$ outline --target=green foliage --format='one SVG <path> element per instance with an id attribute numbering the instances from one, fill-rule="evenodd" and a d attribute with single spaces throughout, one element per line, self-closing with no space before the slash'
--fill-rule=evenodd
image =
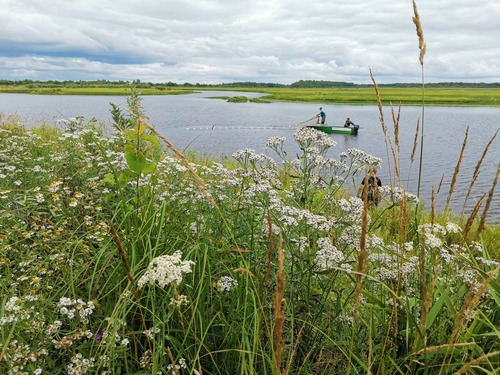
<path id="1" fill-rule="evenodd" d="M 248 102 L 248 98 L 245 96 L 235 96 L 233 97 L 229 97 L 227 100 L 227 102 L 236 103 L 244 103 Z"/>
<path id="2" fill-rule="evenodd" d="M 342 82 L 303 80 L 287 85 L 267 83 L 243 82 L 216 85 L 200 84 L 151 83 L 101 80 L 97 81 L 32 81 L 28 80 L 16 81 L 0 80 L 0 92 L 43 94 L 78 95 L 126 95 L 132 89 L 141 89 L 141 95 L 174 95 L 187 94 L 202 90 L 223 90 L 260 92 L 266 94 L 263 98 L 251 99 L 252 102 L 286 101 L 301 102 L 371 104 L 377 103 L 377 99 L 372 86 L 364 84 L 360 85 L 347 82 Z M 426 84 L 426 103 L 430 105 L 480 105 L 495 106 L 500 105 L 500 83 L 467 83 L 446 82 Z M 421 85 L 414 83 L 404 84 L 380 84 L 379 87 L 385 104 L 421 104 Z M 228 98 L 232 101 L 238 99 Z M 229 97 L 219 97 L 225 99 Z"/>
<path id="3" fill-rule="evenodd" d="M 139 177 L 143 174 L 148 174 L 154 172 L 160 152 L 160 144 L 157 137 L 147 131 L 147 118 L 142 111 L 141 102 L 138 91 L 132 88 L 130 96 L 127 99 L 129 110 L 129 114 L 125 115 L 115 104 L 111 103 L 111 112 L 114 126 L 118 131 L 123 132 L 125 141 L 124 146 L 124 154 L 129 170 L 122 173 L 117 177 L 121 187 L 124 186 L 128 181 Z M 107 181 L 112 177 L 108 174 Z"/>
<path id="4" fill-rule="evenodd" d="M 347 151 L 338 161 L 325 157 L 333 144 L 328 136 L 308 128 L 295 134 L 301 153 L 291 160 L 283 151 L 284 138 L 272 138 L 268 143 L 285 165 L 279 169 L 273 159 L 245 150 L 222 164 L 194 156 L 189 161 L 206 185 L 201 188 L 178 159 L 159 149 L 157 137 L 150 133 L 138 96 L 130 96 L 128 114 L 117 112 L 117 132 L 107 138 L 95 122 L 69 124 L 66 131 L 45 127 L 29 132 L 15 125 L 15 118 L 2 119 L 2 133 L 0 200 L 0 293 L 0 372 L 23 370 L 31 373 L 39 368 L 48 373 L 70 373 L 78 367 L 90 373 L 168 373 L 174 361 L 181 373 L 275 373 L 276 366 L 288 374 L 345 373 L 453 373 L 467 363 L 482 357 L 470 373 L 493 372 L 498 365 L 496 323 L 500 309 L 498 283 L 487 278 L 498 277 L 498 263 L 491 255 L 499 225 L 488 225 L 479 243 L 463 237 L 446 215 L 435 218 L 432 226 L 427 213 L 419 210 L 418 229 L 400 219 L 411 201 L 395 201 L 387 189 L 378 209 L 371 209 L 367 237 L 368 256 L 364 270 L 362 298 L 358 312 L 354 315 L 363 209 L 360 199 L 349 196 L 346 183 L 380 161 L 358 150 Z M 277 251 L 282 247 L 284 254 L 284 321 L 282 330 L 277 332 L 273 299 L 278 284 Z M 417 256 L 425 249 L 425 294 Z M 217 209 L 210 205 L 201 190 L 206 189 L 217 202 Z M 276 351 L 282 350 L 283 362 L 276 364 Z M 180 276 L 163 285 L 163 281 L 179 272 Z M 147 172 L 147 164 L 155 162 L 156 168 Z"/>

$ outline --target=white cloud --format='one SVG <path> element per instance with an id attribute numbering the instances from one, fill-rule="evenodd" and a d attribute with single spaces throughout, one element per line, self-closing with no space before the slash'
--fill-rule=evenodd
<path id="1" fill-rule="evenodd" d="M 0 0 L 0 52 L 0 76 L 4 79 L 98 79 L 213 83 L 243 81 L 291 83 L 301 79 L 338 80 L 360 83 L 370 83 L 369 68 L 373 70 L 378 83 L 419 82 L 418 42 L 412 18 L 413 10 L 411 1 L 353 0 L 339 4 L 328 0 L 259 0 L 249 1 L 195 0 L 141 1 L 77 0 L 73 1 L 51 0 L 36 2 L 28 0 Z M 488 0 L 478 3 L 474 0 L 450 0 L 417 1 L 427 47 L 425 62 L 427 81 L 471 81 L 500 82 L 500 46 L 496 41 L 500 28 L 496 18 L 500 11 L 500 1 Z"/>

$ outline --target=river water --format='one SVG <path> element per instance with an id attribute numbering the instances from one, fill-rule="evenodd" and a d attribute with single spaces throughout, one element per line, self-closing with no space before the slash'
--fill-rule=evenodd
<path id="1" fill-rule="evenodd" d="M 286 136 L 285 146 L 290 156 L 298 151 L 292 135 L 298 124 L 319 112 L 319 105 L 308 103 L 232 103 L 208 97 L 244 95 L 255 98 L 261 94 L 225 92 L 203 92 L 188 95 L 146 96 L 142 98 L 143 107 L 152 124 L 179 149 L 213 156 L 230 155 L 236 151 L 247 148 L 275 157 L 274 152 L 265 146 L 266 140 L 272 136 Z M 464 207 L 464 200 L 476 166 L 488 142 L 500 127 L 500 107 L 471 107 L 427 106 L 423 115 L 421 106 L 402 106 L 400 112 L 399 131 L 401 176 L 406 180 L 402 184 L 416 194 L 420 148 L 420 134 L 415 160 L 412 165 L 410 158 L 413 148 L 417 123 L 422 127 L 422 117 L 424 121 L 423 163 L 420 193 L 429 207 L 432 188 L 437 192 L 441 180 L 441 188 L 436 197 L 436 207 L 441 210 L 445 204 L 467 129 L 469 129 L 467 144 L 451 200 L 454 210 L 460 213 Z M 45 122 L 55 122 L 59 119 L 83 116 L 88 120 L 94 118 L 110 124 L 110 101 L 126 109 L 126 98 L 122 96 L 62 96 L 15 94 L 0 94 L 0 113 L 20 115 L 28 126 Z M 383 159 L 383 166 L 378 173 L 385 185 L 389 183 L 389 163 L 393 164 L 392 156 L 388 158 L 386 144 L 377 106 L 371 105 L 329 105 L 321 105 L 326 112 L 328 124 L 341 125 L 347 116 L 362 127 L 358 136 L 331 135 L 337 142 L 337 146 L 332 149 L 329 156 L 337 157 L 339 153 L 350 148 L 357 148 Z M 479 198 L 491 189 L 500 158 L 500 135 L 492 144 L 482 163 L 479 175 L 464 209 L 468 213 Z M 497 187 L 488 215 L 488 221 L 493 222 L 500 220 L 500 195 Z M 384 119 L 390 138 L 394 139 L 393 123 L 390 105 L 384 108 Z"/>

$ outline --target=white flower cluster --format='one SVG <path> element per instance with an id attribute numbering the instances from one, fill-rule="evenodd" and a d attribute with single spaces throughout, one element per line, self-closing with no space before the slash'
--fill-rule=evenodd
<path id="1" fill-rule="evenodd" d="M 286 137 L 281 137 L 276 136 L 269 138 L 266 142 L 266 146 L 275 149 L 282 146 L 284 142 L 286 139 Z"/>
<path id="2" fill-rule="evenodd" d="M 329 238 L 320 238 L 317 242 L 318 248 L 319 248 L 316 254 L 315 261 L 316 266 L 319 271 L 322 271 L 330 269 L 336 266 L 344 260 L 344 254 L 335 247 Z"/>
<path id="3" fill-rule="evenodd" d="M 419 203 L 419 197 L 414 194 L 410 193 L 404 189 L 400 187 L 392 187 L 388 185 L 383 185 L 385 186 L 379 187 L 379 192 L 384 196 L 388 196 L 392 198 L 393 202 L 400 202 L 404 200 L 408 202 L 416 204 Z"/>
<path id="4" fill-rule="evenodd" d="M 235 287 L 238 286 L 238 281 L 233 278 L 229 276 L 223 276 L 217 281 L 216 286 L 217 290 L 223 292 L 228 292 Z"/>
<path id="5" fill-rule="evenodd" d="M 62 315 L 66 315 L 69 319 L 73 319 L 77 315 L 81 318 L 84 323 L 88 323 L 89 317 L 93 312 L 95 308 L 94 301 L 84 302 L 83 300 L 79 299 L 74 300 L 66 297 L 61 297 L 58 303 L 59 311 Z"/>
<path id="6" fill-rule="evenodd" d="M 266 155 L 262 154 L 257 154 L 254 149 L 247 148 L 243 150 L 239 150 L 232 154 L 233 158 L 240 162 L 249 162 L 267 164 L 274 166 L 277 164 L 273 159 Z"/>
<path id="7" fill-rule="evenodd" d="M 351 222 L 361 222 L 362 215 L 363 211 L 363 202 L 360 198 L 356 197 L 351 197 L 348 199 L 343 198 L 338 201 L 338 206 L 344 213 L 348 214 Z"/>
<path id="8" fill-rule="evenodd" d="M 336 145 L 336 141 L 335 141 L 329 136 L 325 133 L 319 131 L 312 128 L 306 127 L 302 127 L 297 130 L 294 135 L 296 142 L 302 145 L 313 143 L 320 147 L 327 148 L 332 147 Z"/>
<path id="9" fill-rule="evenodd" d="M 29 296 L 21 297 L 13 296 L 5 303 L 4 312 L 3 316 L 0 319 L 0 327 L 8 324 L 13 323 L 20 321 L 28 321 L 33 319 L 33 315 L 35 311 L 33 306 L 28 306 L 31 302 L 39 300 L 36 296 Z"/>
<path id="10" fill-rule="evenodd" d="M 183 295 L 179 295 L 175 297 L 171 297 L 169 305 L 172 306 L 180 308 L 182 305 L 187 305 L 189 304 L 189 300 L 187 296 Z"/>
<path id="11" fill-rule="evenodd" d="M 67 370 L 68 375 L 80 375 L 85 374 L 95 366 L 95 358 L 84 358 L 82 354 L 78 353 L 72 357 L 69 364 Z"/>
<path id="12" fill-rule="evenodd" d="M 378 169 L 382 166 L 382 159 L 371 155 L 361 150 L 354 148 L 346 150 L 348 151 L 341 153 L 341 157 L 350 157 L 352 162 L 353 166 L 359 169 L 364 169 L 368 168 L 369 169 L 373 168 Z"/>
<path id="13" fill-rule="evenodd" d="M 301 209 L 290 206 L 276 204 L 272 204 L 271 208 L 274 212 L 280 216 L 279 221 L 285 226 L 296 226 L 302 222 L 319 230 L 328 230 L 331 228 L 332 224 L 328 219 L 323 216 L 315 214 L 310 211 L 305 209 Z"/>
<path id="14" fill-rule="evenodd" d="M 187 369 L 187 366 L 186 361 L 184 358 L 180 358 L 178 362 L 179 363 L 175 365 L 169 364 L 167 367 L 168 371 L 169 370 L 175 375 L 179 373 L 179 370 L 183 369 Z"/>
<path id="15" fill-rule="evenodd" d="M 386 282 L 389 281 L 393 282 L 400 280 L 401 284 L 408 288 L 412 283 L 412 277 L 418 274 L 418 257 L 412 256 L 401 259 L 401 255 L 397 255 L 398 244 L 394 244 L 392 245 L 386 245 L 387 251 L 379 253 L 371 252 L 368 253 L 368 260 L 372 263 L 373 271 L 373 275 L 382 281 Z"/>
<path id="16" fill-rule="evenodd" d="M 441 237 L 451 234 L 459 233 L 462 230 L 459 226 L 453 223 L 447 223 L 445 227 L 441 225 L 437 224 L 424 224 L 418 227 L 418 231 L 423 237 L 425 241 L 425 245 L 429 248 L 439 248 L 444 245 Z"/>
<path id="17" fill-rule="evenodd" d="M 160 328 L 156 327 L 152 327 L 145 331 L 143 331 L 143 334 L 147 336 L 149 339 L 153 340 L 155 334 L 160 332 Z"/>
<path id="18" fill-rule="evenodd" d="M 194 264 L 194 262 L 189 260 L 187 261 L 183 261 L 181 251 L 176 251 L 175 254 L 162 256 L 155 258 L 150 262 L 146 271 L 138 282 L 138 287 L 141 288 L 146 284 L 154 285 L 156 282 L 161 288 L 171 283 L 178 284 L 182 281 L 183 274 L 190 273 L 192 272 L 191 268 Z"/>

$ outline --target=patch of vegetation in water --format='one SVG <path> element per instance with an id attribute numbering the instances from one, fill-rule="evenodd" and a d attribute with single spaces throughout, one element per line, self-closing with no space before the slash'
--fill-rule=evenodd
<path id="1" fill-rule="evenodd" d="M 271 101 L 270 100 L 266 100 L 261 98 L 252 98 L 248 100 L 253 103 L 271 103 Z"/>
<path id="2" fill-rule="evenodd" d="M 229 97 L 227 100 L 227 102 L 236 103 L 244 103 L 248 102 L 248 98 L 245 96 L 235 96 L 233 97 Z"/>

